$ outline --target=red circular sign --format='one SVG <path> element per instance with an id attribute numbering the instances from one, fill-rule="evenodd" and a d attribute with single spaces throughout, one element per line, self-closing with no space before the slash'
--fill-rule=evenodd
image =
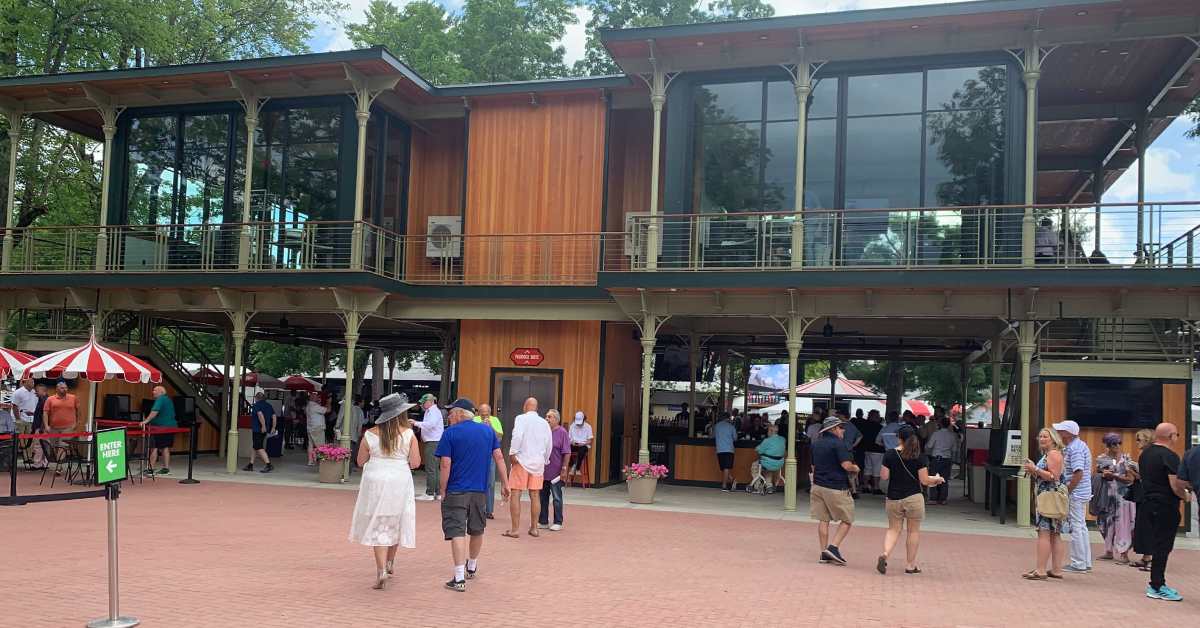
<path id="1" fill-rule="evenodd" d="M 537 366 L 543 362 L 545 356 L 539 348 L 516 348 L 510 354 L 510 359 L 515 365 L 522 366 Z"/>

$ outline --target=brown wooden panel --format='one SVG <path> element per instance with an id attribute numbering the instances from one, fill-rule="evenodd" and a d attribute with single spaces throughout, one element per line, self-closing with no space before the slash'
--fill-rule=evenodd
<path id="1" fill-rule="evenodd" d="M 600 440 L 600 449 L 595 478 L 599 481 L 606 481 L 612 475 L 611 460 L 612 447 L 621 448 L 620 460 L 624 464 L 636 459 L 640 427 L 641 405 L 641 345 L 636 339 L 635 328 L 632 324 L 618 323 L 609 323 L 606 328 L 604 352 L 604 376 L 602 387 L 605 398 L 601 428 L 604 432 Z M 615 442 L 613 426 L 613 384 L 624 384 L 624 407 L 623 442 Z"/>
<path id="2" fill-rule="evenodd" d="M 652 144 L 652 113 L 648 110 L 616 110 L 611 113 L 609 147 L 608 206 L 604 231 L 619 232 L 624 230 L 624 214 L 631 212 L 648 212 L 650 200 L 650 180 Z"/>
<path id="3" fill-rule="evenodd" d="M 460 326 L 458 380 L 459 395 L 470 398 L 477 404 L 486 401 L 495 407 L 495 399 L 488 399 L 491 392 L 491 371 L 494 367 L 517 371 L 522 368 L 512 364 L 508 355 L 517 347 L 537 347 L 546 357 L 537 369 L 562 369 L 562 398 L 558 409 L 565 418 L 573 417 L 576 411 L 583 410 L 595 428 L 597 404 L 600 323 L 596 321 L 511 321 L 463 320 Z M 542 406 L 539 410 L 543 415 L 549 407 Z"/>
<path id="4" fill-rule="evenodd" d="M 1043 416 L 1045 421 L 1044 424 L 1047 425 L 1061 421 L 1067 418 L 1066 398 L 1067 394 L 1067 383 L 1064 381 L 1044 381 L 1044 405 Z"/>
<path id="5" fill-rule="evenodd" d="M 597 93 L 539 95 L 536 106 L 527 100 L 481 101 L 472 109 L 468 156 L 468 188 L 465 232 L 471 236 L 516 235 L 510 238 L 468 238 L 463 256 L 467 281 L 498 280 L 519 283 L 521 277 L 566 277 L 561 283 L 589 283 L 595 280 L 599 250 L 596 236 L 530 238 L 526 234 L 594 234 L 600 230 L 603 177 L 604 125 L 605 106 Z"/>
<path id="6" fill-rule="evenodd" d="M 464 122 L 460 119 L 423 121 L 420 125 L 428 131 L 414 127 L 411 142 L 407 235 L 412 236 L 406 249 L 406 272 L 415 278 L 426 278 L 437 275 L 437 266 L 425 257 L 424 237 L 429 216 L 460 215 L 462 207 L 462 191 L 464 156 Z"/>
<path id="7" fill-rule="evenodd" d="M 107 394 L 129 395 L 131 410 L 139 411 L 143 400 L 152 399 L 153 384 L 128 383 L 122 380 L 108 380 L 97 384 L 96 416 L 100 418 L 103 413 L 103 400 Z M 213 451 L 219 448 L 219 431 L 201 419 L 197 440 L 197 450 L 202 451 Z M 86 416 L 90 392 L 90 384 L 81 380 L 74 391 L 77 396 L 81 409 L 81 419 L 75 428 L 80 431 L 84 430 L 86 423 Z M 188 441 L 187 434 L 178 434 L 171 451 L 184 452 L 188 451 Z M 168 382 L 164 382 L 168 395 L 173 397 L 181 394 Z"/>
<path id="8" fill-rule="evenodd" d="M 675 446 L 675 466 L 670 477 L 675 480 L 709 482 L 718 483 L 722 481 L 722 474 L 717 461 L 715 446 L 687 445 L 681 444 Z M 748 483 L 750 479 L 750 465 L 759 458 L 754 448 L 739 448 L 735 450 L 733 473 L 735 480 L 741 484 Z"/>
<path id="9" fill-rule="evenodd" d="M 1182 457 L 1190 439 L 1190 435 L 1187 430 L 1187 416 L 1190 410 L 1190 405 L 1187 398 L 1187 385 L 1180 383 L 1163 383 L 1163 402 L 1162 417 L 1163 421 L 1173 424 L 1179 432 L 1180 436 L 1172 445 L 1172 449 Z"/>

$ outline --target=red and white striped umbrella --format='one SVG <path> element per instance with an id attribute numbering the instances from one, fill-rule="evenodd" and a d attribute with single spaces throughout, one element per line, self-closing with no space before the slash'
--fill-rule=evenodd
<path id="1" fill-rule="evenodd" d="M 285 389 L 296 391 L 319 391 L 323 388 L 320 383 L 310 378 L 299 375 L 292 375 L 282 378 L 281 383 Z"/>
<path id="2" fill-rule="evenodd" d="M 95 382 L 113 379 L 121 379 L 131 383 L 158 383 L 162 381 L 162 373 L 140 359 L 128 354 L 106 348 L 98 344 L 93 337 L 87 344 L 81 347 L 59 351 L 36 359 L 20 367 L 17 373 L 37 378 L 57 378 L 61 377 L 71 379 L 79 377 Z"/>
<path id="3" fill-rule="evenodd" d="M 0 347 L 0 379 L 7 377 L 11 373 L 19 372 L 20 367 L 34 360 L 34 356 L 18 351 L 7 349 Z"/>

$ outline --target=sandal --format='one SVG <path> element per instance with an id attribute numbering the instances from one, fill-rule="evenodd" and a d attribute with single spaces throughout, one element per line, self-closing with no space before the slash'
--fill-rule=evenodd
<path id="1" fill-rule="evenodd" d="M 506 531 L 502 533 L 502 537 L 503 536 L 511 538 L 518 539 L 520 538 L 519 534 L 511 531 Z"/>
<path id="2" fill-rule="evenodd" d="M 1140 559 L 1132 561 L 1128 562 L 1128 565 L 1135 568 L 1144 568 L 1149 566 L 1151 562 Z"/>
<path id="3" fill-rule="evenodd" d="M 1040 574 L 1035 571 L 1029 571 L 1031 572 L 1024 573 L 1021 577 L 1028 580 L 1048 580 L 1048 575 Z"/>
<path id="4" fill-rule="evenodd" d="M 1048 578 L 1061 580 L 1065 578 L 1061 573 L 1051 572 L 1047 571 L 1046 575 Z"/>
<path id="5" fill-rule="evenodd" d="M 535 538 L 540 536 L 538 530 L 534 528 L 531 528 L 528 532 L 529 536 L 534 537 L 536 537 Z"/>
<path id="6" fill-rule="evenodd" d="M 911 569 L 905 569 L 905 574 L 921 574 L 922 572 L 920 568 L 919 567 L 915 567 Z"/>
<path id="7" fill-rule="evenodd" d="M 885 556 L 882 555 L 878 557 L 876 568 L 879 573 L 886 576 L 887 566 L 887 560 Z"/>

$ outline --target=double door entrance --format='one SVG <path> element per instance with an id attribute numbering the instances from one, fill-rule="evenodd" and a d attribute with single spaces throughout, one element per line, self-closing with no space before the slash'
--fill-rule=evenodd
<path id="1" fill-rule="evenodd" d="M 546 411 L 552 408 L 559 408 L 560 402 L 562 373 L 558 370 L 540 370 L 520 369 L 506 370 L 494 369 L 492 375 L 492 397 L 494 401 L 493 415 L 501 419 L 504 430 L 502 442 L 502 451 L 507 461 L 509 446 L 515 417 L 522 413 L 524 401 L 531 396 L 538 400 L 538 413 L 544 416 Z"/>

